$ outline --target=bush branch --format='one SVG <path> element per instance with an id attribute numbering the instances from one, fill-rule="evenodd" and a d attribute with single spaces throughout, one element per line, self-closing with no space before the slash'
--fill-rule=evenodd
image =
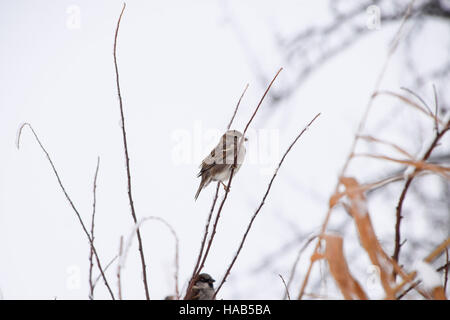
<path id="1" fill-rule="evenodd" d="M 93 207 L 91 221 L 91 228 L 90 232 L 92 241 L 93 244 L 94 242 L 94 228 L 95 224 L 96 202 L 96 189 L 97 179 L 99 168 L 100 163 L 100 159 L 98 156 L 97 160 L 97 164 L 95 173 L 94 177 L 93 188 Z M 89 289 L 90 287 L 89 299 L 93 300 L 94 298 L 94 285 L 92 280 L 93 262 L 93 252 L 92 245 L 90 249 L 89 260 Z"/>
<path id="2" fill-rule="evenodd" d="M 62 183 L 61 179 L 51 158 L 49 154 L 41 142 L 38 136 L 31 125 L 29 123 L 25 123 L 20 126 L 17 137 L 17 149 L 20 145 L 20 140 L 22 131 L 25 126 L 29 127 L 33 134 L 40 147 L 46 156 L 50 164 L 57 179 L 58 183 L 66 198 L 76 215 L 79 221 L 84 233 L 86 234 L 94 255 L 96 259 L 97 264 L 102 277 L 112 299 L 115 299 L 114 295 L 110 287 L 101 264 L 98 254 L 90 234 L 85 225 L 78 210 L 71 199 Z"/>
<path id="3" fill-rule="evenodd" d="M 125 2 L 124 4 L 117 23 L 114 40 L 114 50 L 113 50 L 116 79 L 117 90 L 118 94 L 120 111 L 122 132 L 124 149 L 126 165 L 127 179 L 128 195 L 132 218 L 135 224 L 137 223 L 137 219 L 132 195 L 132 189 L 130 167 L 130 163 L 128 150 L 126 133 L 125 126 L 125 120 L 119 80 L 119 75 L 116 52 L 117 46 L 117 40 L 120 24 L 126 6 Z M 137 228 L 136 233 L 138 241 L 138 245 L 142 268 L 142 273 L 146 299 L 149 300 L 150 298 L 147 279 L 146 265 L 143 246 L 140 230 Z"/>
<path id="4" fill-rule="evenodd" d="M 295 144 L 303 134 L 310 126 L 320 115 L 320 113 L 318 113 L 297 136 L 288 148 L 281 159 L 268 185 L 268 187 L 263 197 L 261 202 L 252 217 L 249 223 L 241 241 L 237 251 L 233 259 L 225 273 L 225 274 L 221 282 L 216 291 L 214 296 L 216 296 L 225 282 L 231 271 L 242 249 L 246 239 L 252 226 L 255 219 L 263 206 L 268 195 L 279 170 L 287 155 L 291 150 Z"/>

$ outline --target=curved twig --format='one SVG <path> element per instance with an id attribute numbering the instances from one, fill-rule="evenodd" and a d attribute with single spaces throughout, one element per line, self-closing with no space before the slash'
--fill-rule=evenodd
<path id="1" fill-rule="evenodd" d="M 179 299 L 179 288 L 178 284 L 179 274 L 179 239 L 176 232 L 172 226 L 167 221 L 160 217 L 152 216 L 146 216 L 148 217 L 141 218 L 139 222 L 135 224 L 130 234 L 127 239 L 127 240 L 123 249 L 123 253 L 119 257 L 119 262 L 118 273 L 117 277 L 120 278 L 120 271 L 125 268 L 125 264 L 132 242 L 134 236 L 142 225 L 144 223 L 147 221 L 152 220 L 158 221 L 164 224 L 169 230 L 173 236 L 175 240 L 175 271 L 174 275 L 175 283 L 175 293 Z"/>

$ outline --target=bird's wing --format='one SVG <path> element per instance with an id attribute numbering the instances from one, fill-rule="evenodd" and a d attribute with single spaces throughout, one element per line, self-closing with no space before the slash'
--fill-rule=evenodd
<path id="1" fill-rule="evenodd" d="M 213 166 L 218 165 L 230 165 L 234 163 L 234 146 L 228 147 L 224 150 L 222 143 L 219 143 L 203 161 L 200 165 L 200 171 L 198 175 L 199 177 L 206 171 L 210 170 Z"/>

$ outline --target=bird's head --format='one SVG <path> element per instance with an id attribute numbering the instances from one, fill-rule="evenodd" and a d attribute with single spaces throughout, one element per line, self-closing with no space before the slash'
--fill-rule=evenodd
<path id="1" fill-rule="evenodd" d="M 243 134 L 237 130 L 228 130 L 223 136 L 226 140 L 231 142 L 235 140 L 233 139 L 236 138 L 238 142 L 243 136 Z M 244 141 L 246 141 L 249 139 L 246 137 L 244 137 Z"/>
<path id="2" fill-rule="evenodd" d="M 213 284 L 215 281 L 210 275 L 206 273 L 203 273 L 199 275 L 197 279 L 197 282 L 204 283 L 208 284 L 211 288 L 213 285 Z"/>

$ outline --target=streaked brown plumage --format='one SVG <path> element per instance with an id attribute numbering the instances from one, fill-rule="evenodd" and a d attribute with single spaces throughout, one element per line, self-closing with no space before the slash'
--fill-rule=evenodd
<path id="1" fill-rule="evenodd" d="M 196 177 L 201 177 L 201 181 L 195 197 L 195 201 L 197 199 L 202 189 L 203 189 L 209 185 L 211 181 L 220 181 L 225 187 L 224 182 L 228 180 L 231 174 L 231 170 L 234 163 L 235 154 L 238 149 L 237 156 L 237 164 L 234 173 L 235 175 L 240 168 L 244 159 L 246 151 L 244 143 L 241 144 L 240 140 L 243 134 L 236 130 L 228 130 L 221 138 L 218 144 L 202 162 L 200 166 L 200 171 Z"/>

